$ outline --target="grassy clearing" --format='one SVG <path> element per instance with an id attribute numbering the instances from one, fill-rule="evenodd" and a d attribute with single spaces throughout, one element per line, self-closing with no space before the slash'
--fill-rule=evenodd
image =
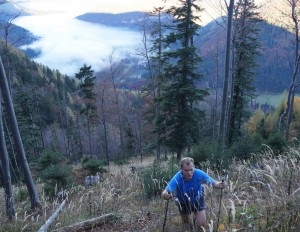
<path id="1" fill-rule="evenodd" d="M 277 107 L 280 103 L 286 96 L 287 95 L 283 93 L 281 94 L 260 94 L 253 100 L 256 102 L 260 104 L 266 104 L 271 105 L 275 107 Z"/>
<path id="2" fill-rule="evenodd" d="M 300 231 L 300 178 L 299 149 L 290 148 L 288 152 L 283 155 L 272 159 L 272 151 L 257 156 L 254 162 L 240 162 L 234 161 L 228 172 L 227 186 L 223 191 L 219 231 Z M 143 168 L 152 164 L 153 159 L 141 162 L 139 160 L 133 161 L 127 165 L 120 166 L 110 165 L 109 172 L 104 175 L 104 181 L 86 190 L 81 186 L 77 186 L 66 192 L 69 203 L 60 214 L 49 231 L 81 221 L 108 213 L 112 213 L 120 218 L 116 223 L 103 226 L 99 228 L 94 228 L 90 231 L 162 231 L 166 204 L 161 198 L 146 199 L 142 178 Z M 59 201 L 49 201 L 42 193 L 41 198 L 43 208 L 38 212 L 31 212 L 28 199 L 24 195 L 24 187 L 17 189 L 15 187 L 17 219 L 13 222 L 5 221 L 5 205 L 2 198 L 0 204 L 1 220 L 0 231 L 14 232 L 21 231 L 37 231 L 46 220 L 59 205 Z M 206 187 L 207 218 L 209 222 L 204 231 L 216 231 L 216 225 L 218 218 L 220 190 Z M 173 232 L 182 231 L 180 218 L 178 214 L 178 210 L 174 203 L 170 201 L 165 231 Z M 219 175 L 208 166 L 204 169 L 212 176 L 219 180 Z M 131 173 L 131 166 L 137 167 L 137 173 Z"/>

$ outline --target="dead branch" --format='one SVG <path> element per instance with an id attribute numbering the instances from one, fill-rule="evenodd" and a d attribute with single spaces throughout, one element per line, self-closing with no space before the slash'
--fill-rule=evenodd
<path id="1" fill-rule="evenodd" d="M 116 216 L 110 213 L 111 214 L 106 214 L 99 217 L 94 218 L 84 221 L 71 225 L 57 229 L 51 232 L 72 232 L 85 231 L 94 227 L 95 227 L 111 222 L 115 221 L 117 218 Z"/>
<path id="2" fill-rule="evenodd" d="M 48 228 L 52 223 L 55 219 L 66 204 L 67 201 L 65 199 L 61 204 L 51 216 L 45 223 L 38 231 L 39 232 L 46 232 Z"/>

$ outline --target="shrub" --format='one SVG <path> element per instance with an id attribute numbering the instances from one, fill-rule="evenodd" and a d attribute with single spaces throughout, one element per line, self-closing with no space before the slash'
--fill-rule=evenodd
<path id="1" fill-rule="evenodd" d="M 260 137 L 255 137 L 247 135 L 246 136 L 240 137 L 240 139 L 235 141 L 230 148 L 230 152 L 233 158 L 234 157 L 235 157 L 241 160 L 245 160 L 250 159 L 253 153 L 259 152 L 261 148 L 260 140 L 258 138 Z"/>
<path id="2" fill-rule="evenodd" d="M 267 145 L 270 146 L 275 153 L 276 154 L 278 154 L 284 151 L 284 149 L 286 146 L 287 145 L 285 139 L 281 134 L 277 132 L 270 135 L 266 142 Z"/>
<path id="3" fill-rule="evenodd" d="M 103 160 L 99 160 L 93 159 L 86 157 L 84 157 L 81 162 L 81 167 L 89 172 L 89 175 L 95 175 L 97 173 L 105 173 L 106 171 L 106 170 L 103 166 L 107 165 L 107 162 Z"/>
<path id="4" fill-rule="evenodd" d="M 198 144 L 193 146 L 190 153 L 186 155 L 194 159 L 195 166 L 201 169 L 206 169 L 204 168 L 208 166 L 211 168 L 218 170 L 222 167 L 222 169 L 227 168 L 227 167 L 231 161 L 231 159 L 230 155 L 226 152 L 221 152 L 225 149 L 221 149 L 218 145 L 213 144 L 209 141 L 207 139 L 203 138 L 202 140 L 198 142 Z"/>
<path id="5" fill-rule="evenodd" d="M 59 191 L 66 188 L 70 187 L 72 185 L 71 176 L 71 169 L 64 161 L 64 157 L 60 154 L 56 152 L 49 150 L 45 150 L 42 154 L 38 161 L 38 167 L 39 173 L 38 173 L 42 181 L 45 183 L 44 188 L 45 191 L 47 195 L 53 196 Z"/>
<path id="6" fill-rule="evenodd" d="M 48 149 L 47 149 L 43 151 L 41 156 L 38 160 L 38 168 L 39 170 L 43 170 L 52 165 L 58 164 L 64 161 L 64 158 L 60 153 L 52 151 Z"/>
<path id="7" fill-rule="evenodd" d="M 71 171 L 71 168 L 65 164 L 58 164 L 54 165 L 51 165 L 44 170 L 41 174 L 41 179 L 45 182 L 44 189 L 47 194 L 51 196 L 54 196 L 55 194 L 63 189 L 67 189 L 67 188 L 71 187 L 72 183 L 70 175 Z"/>
<path id="8" fill-rule="evenodd" d="M 208 141 L 206 139 L 202 139 L 198 144 L 192 147 L 191 152 L 186 156 L 189 156 L 193 158 L 196 166 L 197 166 L 201 163 L 211 160 L 212 156 L 214 153 L 215 149 L 213 145 Z"/>
<path id="9" fill-rule="evenodd" d="M 160 160 L 156 160 L 154 161 L 152 166 L 146 169 L 143 173 L 143 183 L 145 192 L 148 199 L 155 197 L 160 196 L 161 193 L 165 188 L 167 184 L 173 176 L 178 170 L 178 166 L 175 165 L 175 163 L 174 158 L 170 159 L 167 165 L 163 165 Z"/>

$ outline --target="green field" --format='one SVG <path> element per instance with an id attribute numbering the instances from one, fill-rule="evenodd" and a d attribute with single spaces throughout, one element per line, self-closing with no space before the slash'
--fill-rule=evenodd
<path id="1" fill-rule="evenodd" d="M 282 93 L 280 94 L 260 94 L 253 100 L 260 104 L 264 104 L 268 103 L 267 104 L 275 106 L 275 107 L 278 106 L 278 105 L 286 95 L 287 94 Z"/>

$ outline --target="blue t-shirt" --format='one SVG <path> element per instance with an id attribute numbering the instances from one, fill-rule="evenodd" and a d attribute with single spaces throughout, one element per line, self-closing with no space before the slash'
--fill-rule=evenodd
<path id="1" fill-rule="evenodd" d="M 180 202 L 189 201 L 188 197 L 193 202 L 194 202 L 198 201 L 201 196 L 202 198 L 204 193 L 202 184 L 214 185 L 215 181 L 215 180 L 209 176 L 209 175 L 204 172 L 200 170 L 195 168 L 193 176 L 191 180 L 187 181 L 184 177 L 182 171 L 179 171 L 170 181 L 166 188 L 166 190 L 172 192 L 176 192 L 176 196 Z"/>

